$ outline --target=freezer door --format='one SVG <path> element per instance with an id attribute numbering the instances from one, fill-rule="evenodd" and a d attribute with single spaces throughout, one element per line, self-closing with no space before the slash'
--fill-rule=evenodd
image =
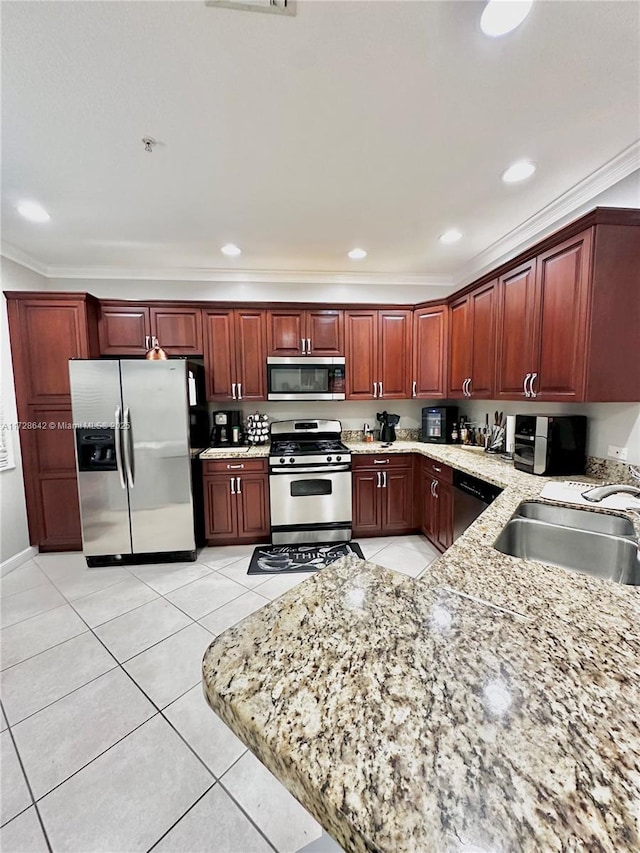
<path id="1" fill-rule="evenodd" d="M 124 430 L 125 467 L 128 479 L 133 554 L 190 550 L 195 550 L 189 442 L 186 364 L 185 360 L 150 361 L 126 359 L 120 361 L 122 381 Z"/>
<path id="2" fill-rule="evenodd" d="M 122 431 L 117 427 L 122 418 L 122 404 L 119 361 L 102 360 L 70 360 L 69 365 L 74 438 L 84 554 L 88 557 L 132 553 L 129 517 L 128 493 L 122 461 Z M 92 467 L 86 464 L 80 465 L 78 455 L 78 440 L 81 435 L 92 431 L 96 434 L 112 429 L 116 444 L 114 456 L 115 466 L 106 466 L 101 470 L 97 463 L 94 470 L 80 470 Z"/>

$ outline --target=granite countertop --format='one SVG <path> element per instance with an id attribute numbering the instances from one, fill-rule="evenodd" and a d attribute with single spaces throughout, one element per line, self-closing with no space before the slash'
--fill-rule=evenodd
<path id="1" fill-rule="evenodd" d="M 205 695 L 214 710 L 347 851 L 615 851 L 640 851 L 640 590 L 505 555 L 490 546 L 521 500 L 537 500 L 548 479 L 527 475 L 503 460 L 473 449 L 402 441 L 383 449 L 379 443 L 348 443 L 353 453 L 420 453 L 500 486 L 505 490 L 421 579 L 413 579 L 353 557 L 344 558 L 226 631 L 206 651 L 203 667 Z"/>
<path id="2" fill-rule="evenodd" d="M 264 458 L 269 456 L 269 444 L 252 446 L 237 446 L 225 448 L 219 447 L 210 447 L 202 451 L 198 457 L 202 460 L 210 460 L 249 457 L 247 458 Z"/>

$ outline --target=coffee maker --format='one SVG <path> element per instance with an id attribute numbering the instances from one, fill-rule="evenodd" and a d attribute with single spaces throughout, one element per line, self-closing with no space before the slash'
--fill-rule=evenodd
<path id="1" fill-rule="evenodd" d="M 210 437 L 210 444 L 215 447 L 228 446 L 232 446 L 241 444 L 243 439 L 242 420 L 242 411 L 216 411 L 212 413 L 213 426 Z"/>
<path id="2" fill-rule="evenodd" d="M 380 441 L 384 443 L 390 443 L 396 440 L 395 426 L 399 423 L 400 416 L 383 411 L 376 416 L 381 425 L 380 436 Z"/>

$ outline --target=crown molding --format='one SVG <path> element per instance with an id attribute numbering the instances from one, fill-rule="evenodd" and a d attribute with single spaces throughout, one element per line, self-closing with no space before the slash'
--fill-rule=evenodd
<path id="1" fill-rule="evenodd" d="M 96 267 L 48 266 L 46 274 L 48 278 L 135 280 L 195 282 L 298 285 L 303 284 L 379 285 L 395 285 L 431 287 L 450 287 L 453 283 L 450 276 L 442 275 L 400 274 L 378 272 L 298 271 L 216 269 L 202 268 L 172 268 L 166 269 L 148 268 Z"/>
<path id="2" fill-rule="evenodd" d="M 475 256 L 453 275 L 456 288 L 464 286 L 480 276 L 526 244 L 535 242 L 537 238 L 544 236 L 543 232 L 561 225 L 564 218 L 577 214 L 581 207 L 640 168 L 640 138 L 592 173 Z"/>
<path id="3" fill-rule="evenodd" d="M 3 241 L 0 250 L 0 255 L 5 258 L 31 270 L 44 277 L 48 277 L 48 267 L 26 252 L 14 245 Z"/>

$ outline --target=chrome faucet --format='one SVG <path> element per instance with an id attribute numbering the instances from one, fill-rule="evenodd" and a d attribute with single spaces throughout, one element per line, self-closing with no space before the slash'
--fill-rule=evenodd
<path id="1" fill-rule="evenodd" d="M 640 498 L 640 487 L 619 484 L 617 485 L 607 485 L 593 488 L 582 493 L 582 497 L 591 502 L 599 502 L 613 494 L 622 493 L 628 494 L 634 497 Z M 629 468 L 632 478 L 640 482 L 640 471 L 630 464 Z"/>

